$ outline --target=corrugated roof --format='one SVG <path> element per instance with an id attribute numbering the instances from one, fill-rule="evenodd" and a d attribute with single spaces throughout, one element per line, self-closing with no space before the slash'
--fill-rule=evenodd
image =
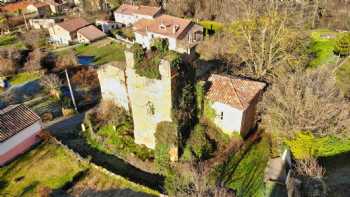
<path id="1" fill-rule="evenodd" d="M 0 110 L 0 142 L 6 141 L 8 139 L 40 120 L 40 117 L 24 105 L 20 104 L 22 105 L 12 105 L 2 110 Z"/>
<path id="2" fill-rule="evenodd" d="M 161 7 L 154 7 L 148 6 L 138 5 L 122 4 L 115 12 L 128 15 L 134 15 L 134 14 L 150 16 L 154 17 L 161 9 Z"/>
<path id="3" fill-rule="evenodd" d="M 90 25 L 91 24 L 84 19 L 82 18 L 74 18 L 72 19 L 66 20 L 62 22 L 57 24 L 58 25 L 64 29 L 69 32 L 74 32 L 86 26 Z"/>
<path id="4" fill-rule="evenodd" d="M 247 108 L 251 102 L 257 95 L 266 85 L 265 83 L 244 79 L 236 77 L 213 74 L 209 79 L 211 83 L 209 90 L 207 94 L 207 98 L 212 101 L 217 102 L 223 103 L 239 109 L 243 110 Z"/>
<path id="5" fill-rule="evenodd" d="M 135 31 L 141 33 L 141 34 L 145 34 L 146 32 L 150 32 L 166 36 L 171 37 L 179 38 L 186 29 L 191 23 L 191 20 L 176 17 L 168 15 L 162 15 L 152 20 L 144 19 L 142 19 L 136 22 L 133 27 Z"/>
<path id="6" fill-rule="evenodd" d="M 90 41 L 94 41 L 104 37 L 106 36 L 106 34 L 97 28 L 93 25 L 89 25 L 89 26 L 84 27 L 79 30 L 78 29 L 78 34 L 79 33 L 84 36 L 84 37 Z"/>

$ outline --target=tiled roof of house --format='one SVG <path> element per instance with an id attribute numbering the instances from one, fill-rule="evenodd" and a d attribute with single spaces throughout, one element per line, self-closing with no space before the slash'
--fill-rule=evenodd
<path id="1" fill-rule="evenodd" d="M 32 4 L 33 6 L 37 8 L 47 7 L 50 5 L 44 2 L 36 2 Z"/>
<path id="2" fill-rule="evenodd" d="M 207 98 L 214 102 L 218 102 L 226 104 L 238 109 L 243 110 L 247 108 L 251 102 L 256 96 L 266 85 L 265 83 L 234 77 L 214 74 L 210 76 L 209 81 L 211 83 L 209 89 L 207 93 Z"/>
<path id="3" fill-rule="evenodd" d="M 128 15 L 134 15 L 134 14 L 138 15 L 155 16 L 161 9 L 161 7 L 154 7 L 148 6 L 138 5 L 122 4 L 115 12 Z"/>
<path id="4" fill-rule="evenodd" d="M 152 20 L 144 19 L 142 19 L 136 22 L 133 27 L 135 31 L 139 33 L 144 34 L 147 32 L 150 32 L 158 34 L 169 37 L 173 37 L 178 38 L 184 33 L 188 26 L 192 23 L 191 20 L 176 17 L 168 15 L 162 15 Z"/>
<path id="5" fill-rule="evenodd" d="M 0 142 L 6 141 L 8 139 L 40 120 L 40 117 L 24 105 L 12 105 L 2 110 L 0 110 Z"/>
<path id="6" fill-rule="evenodd" d="M 72 19 L 66 20 L 62 22 L 57 24 L 58 25 L 64 29 L 69 32 L 74 32 L 86 26 L 90 25 L 90 23 L 84 19 L 82 18 L 74 18 Z"/>
<path id="7" fill-rule="evenodd" d="M 78 34 L 79 33 L 84 36 L 84 37 L 90 41 L 94 41 L 104 37 L 106 36 L 106 34 L 93 25 L 89 25 L 89 26 L 84 27 L 79 30 L 78 29 Z"/>
<path id="8" fill-rule="evenodd" d="M 18 10 L 23 10 L 27 8 L 28 4 L 29 5 L 33 3 L 30 1 L 18 1 L 20 2 L 11 3 L 7 4 L 0 9 L 5 12 L 11 12 L 9 13 L 20 11 Z"/>

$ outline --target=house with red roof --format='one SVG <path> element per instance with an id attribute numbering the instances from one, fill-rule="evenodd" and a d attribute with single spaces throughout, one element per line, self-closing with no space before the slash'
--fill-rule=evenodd
<path id="1" fill-rule="evenodd" d="M 190 20 L 176 17 L 168 15 L 161 15 L 154 19 L 141 19 L 136 22 L 133 27 L 134 32 L 135 36 L 135 42 L 140 44 L 146 48 L 150 48 L 154 39 L 158 38 L 167 39 L 169 44 L 169 49 L 176 51 L 180 53 L 190 53 L 190 49 L 192 49 L 197 43 L 203 39 L 203 27 L 200 26 L 194 23 Z"/>
<path id="2" fill-rule="evenodd" d="M 84 19 L 82 18 L 72 18 L 74 19 L 69 19 L 62 22 L 54 25 L 50 28 L 49 29 L 50 38 L 51 42 L 61 45 L 68 45 L 74 42 L 85 43 L 89 43 L 100 39 L 106 36 L 103 32 Z"/>
<path id="3" fill-rule="evenodd" d="M 14 159 L 19 155 L 23 153 L 39 141 L 39 137 L 38 136 L 42 129 L 42 123 L 40 117 L 31 110 L 24 105 L 12 105 L 0 110 L 0 166 L 2 166 Z"/>
<path id="4" fill-rule="evenodd" d="M 51 13 L 51 9 L 49 5 L 50 4 L 48 4 L 44 2 L 33 2 L 35 3 L 31 3 L 26 7 L 26 11 L 29 13 L 34 13 L 41 17 L 45 16 L 49 16 Z"/>
<path id="5" fill-rule="evenodd" d="M 125 25 L 123 26 L 130 26 L 134 24 L 136 22 L 141 19 L 153 19 L 162 13 L 162 11 L 161 7 L 156 7 L 139 5 L 123 4 L 114 12 L 115 22 Z"/>
<path id="6" fill-rule="evenodd" d="M 263 89 L 265 88 L 266 84 L 264 83 L 230 76 L 213 74 L 210 77 L 208 81 L 208 90 L 206 94 L 206 98 L 208 101 L 207 107 L 208 107 L 215 112 L 214 117 L 210 117 L 215 124 L 224 132 L 230 135 L 234 133 L 238 133 L 242 136 L 246 136 L 255 123 L 255 119 L 256 107 Z"/>
<path id="7" fill-rule="evenodd" d="M 190 20 L 176 17 L 168 15 L 162 13 L 161 7 L 155 7 L 139 5 L 122 4 L 114 13 L 115 21 L 122 24 L 126 26 L 133 26 L 133 29 L 135 37 L 135 42 L 140 44 L 146 48 L 150 48 L 154 39 L 159 38 L 166 39 L 169 44 L 169 49 L 176 51 L 180 53 L 191 53 L 191 51 L 198 43 L 198 42 L 203 40 L 203 27 L 194 23 Z"/>

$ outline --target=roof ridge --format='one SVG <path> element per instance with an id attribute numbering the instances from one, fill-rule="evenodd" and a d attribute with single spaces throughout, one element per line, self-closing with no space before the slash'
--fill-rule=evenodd
<path id="1" fill-rule="evenodd" d="M 235 85 L 234 84 L 232 80 L 230 80 L 230 83 L 234 90 L 234 92 L 236 96 L 238 99 L 240 106 L 242 109 L 245 108 L 243 104 L 240 96 Z M 235 79 L 231 78 L 232 79 L 234 80 Z"/>

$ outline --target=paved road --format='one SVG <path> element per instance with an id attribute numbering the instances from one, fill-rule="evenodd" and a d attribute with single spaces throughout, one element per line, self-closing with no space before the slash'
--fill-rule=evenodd
<path id="1" fill-rule="evenodd" d="M 80 135 L 79 128 L 82 122 L 84 117 L 84 113 L 83 113 L 67 118 L 62 118 L 49 123 L 44 125 L 45 129 L 54 135 L 58 139 L 73 150 L 80 155 L 85 158 L 91 158 L 91 162 L 103 167 L 112 172 L 116 174 L 124 177 L 132 181 L 159 191 L 164 193 L 163 186 L 164 182 L 164 178 L 158 175 L 148 173 L 141 170 L 133 166 L 121 159 L 113 155 L 109 155 L 99 151 L 89 146 L 84 138 Z"/>

